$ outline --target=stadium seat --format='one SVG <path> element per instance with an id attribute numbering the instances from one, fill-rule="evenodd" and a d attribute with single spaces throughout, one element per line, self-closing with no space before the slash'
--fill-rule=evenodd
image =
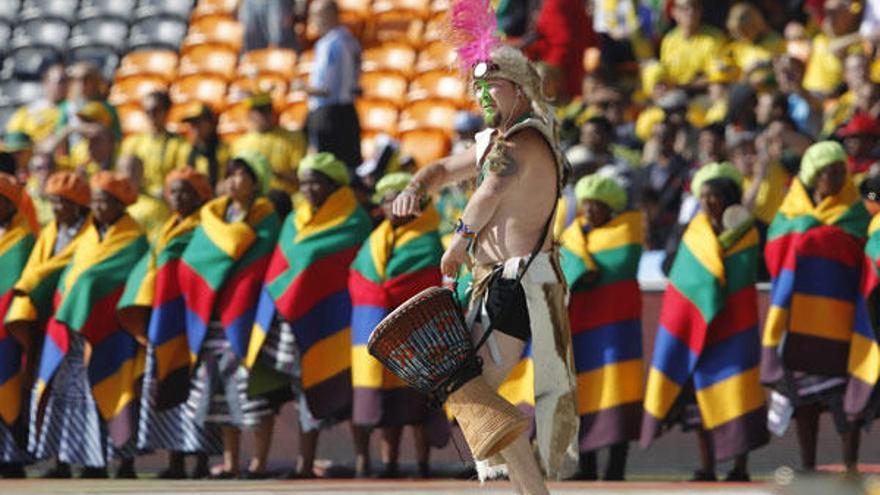
<path id="1" fill-rule="evenodd" d="M 122 129 L 124 135 L 147 132 L 149 131 L 149 118 L 139 105 L 133 103 L 115 107 L 116 109 Z"/>
<path id="2" fill-rule="evenodd" d="M 416 129 L 402 132 L 399 139 L 401 154 L 411 156 L 419 167 L 424 166 L 448 155 L 451 145 L 450 138 L 445 131 L 434 129 Z"/>
<path id="3" fill-rule="evenodd" d="M 242 103 L 238 103 L 228 108 L 219 116 L 217 128 L 217 133 L 223 138 L 233 135 L 239 135 L 247 132 L 249 124 L 248 111 L 248 107 Z"/>
<path id="4" fill-rule="evenodd" d="M 25 0 L 21 7 L 19 18 L 19 22 L 29 21 L 35 19 L 49 19 L 62 20 L 68 23 L 73 22 L 76 16 L 78 0 Z"/>
<path id="5" fill-rule="evenodd" d="M 120 79 L 116 79 L 111 88 L 109 98 L 109 102 L 114 105 L 122 105 L 128 103 L 140 103 L 143 97 L 152 92 L 168 89 L 168 82 L 161 77 L 149 75 L 135 75 Z"/>
<path id="6" fill-rule="evenodd" d="M 170 18 L 153 17 L 138 22 L 131 27 L 129 38 L 129 49 L 133 50 L 145 48 L 164 48 L 177 51 L 187 31 L 187 23 L 178 19 Z"/>
<path id="7" fill-rule="evenodd" d="M 447 35 L 447 22 L 445 13 L 438 13 L 429 18 L 426 22 L 424 32 L 422 36 L 422 43 L 427 44 L 444 40 Z"/>
<path id="8" fill-rule="evenodd" d="M 10 44 L 13 29 L 11 24 L 6 22 L 7 21 L 0 20 L 0 57 L 4 56 L 8 49 Z"/>
<path id="9" fill-rule="evenodd" d="M 0 18 L 6 22 L 13 23 L 17 20 L 19 11 L 19 4 L 18 0 L 5 0 L 0 3 Z"/>
<path id="10" fill-rule="evenodd" d="M 391 41 L 397 41 L 406 42 L 415 46 L 421 45 L 425 22 L 421 16 L 413 11 L 405 9 L 395 9 L 372 14 L 368 40 L 383 43 Z"/>
<path id="11" fill-rule="evenodd" d="M 179 77 L 195 74 L 215 74 L 223 77 L 227 80 L 233 79 L 238 58 L 238 52 L 221 45 L 204 44 L 188 47 L 183 51 L 178 69 Z"/>
<path id="12" fill-rule="evenodd" d="M 437 70 L 447 70 L 455 67 L 456 61 L 456 54 L 453 48 L 443 42 L 438 41 L 426 45 L 419 53 L 415 66 L 416 73 L 422 73 Z"/>
<path id="13" fill-rule="evenodd" d="M 263 49 L 253 50 L 243 54 L 239 63 L 237 71 L 239 75 L 246 76 L 255 76 L 261 74 L 275 74 L 288 79 L 292 79 L 297 75 L 296 62 L 297 57 L 295 51 L 290 49 L 274 48 L 267 48 Z"/>
<path id="14" fill-rule="evenodd" d="M 204 17 L 215 15 L 221 15 L 234 17 L 238 8 L 239 0 L 199 0 L 191 13 L 191 20 L 194 21 Z"/>
<path id="15" fill-rule="evenodd" d="M 293 131 L 301 130 L 304 126 L 308 112 L 307 100 L 303 99 L 299 101 L 289 103 L 279 115 L 279 124 L 286 129 Z"/>
<path id="16" fill-rule="evenodd" d="M 78 17 L 80 21 L 88 19 L 104 17 L 111 17 L 123 20 L 128 22 L 132 12 L 135 8 L 137 0 L 82 0 L 79 10 Z"/>
<path id="17" fill-rule="evenodd" d="M 272 97 L 274 108 L 282 108 L 285 104 L 285 99 L 288 89 L 288 79 L 276 74 L 266 74 L 253 77 L 240 77 L 231 83 L 228 90 L 227 102 L 237 102 L 249 95 L 260 92 L 267 93 Z"/>
<path id="18" fill-rule="evenodd" d="M 416 129 L 439 129 L 451 134 L 453 129 L 455 115 L 458 109 L 455 105 L 447 101 L 430 99 L 415 102 L 407 106 L 401 114 L 399 127 L 401 131 L 408 131 Z"/>
<path id="19" fill-rule="evenodd" d="M 139 0 L 138 6 L 135 12 L 135 18 L 141 20 L 156 17 L 172 17 L 184 21 L 189 20 L 193 4 L 193 0 Z"/>
<path id="20" fill-rule="evenodd" d="M 366 72 L 373 71 L 395 71 L 407 76 L 411 73 L 415 61 L 416 55 L 415 49 L 407 43 L 395 42 L 389 42 L 377 47 L 369 48 L 363 51 L 362 60 L 362 70 Z"/>
<path id="21" fill-rule="evenodd" d="M 0 106 L 0 134 L 4 134 L 6 126 L 9 120 L 12 116 L 17 110 L 17 105 L 8 105 L 4 104 Z"/>
<path id="22" fill-rule="evenodd" d="M 36 18 L 25 22 L 19 22 L 14 29 L 11 47 L 14 49 L 27 46 L 35 46 L 50 47 L 60 51 L 66 50 L 67 40 L 70 30 L 68 23 L 64 20 L 49 18 L 44 19 L 40 18 Z"/>
<path id="23" fill-rule="evenodd" d="M 386 133 L 392 135 L 396 135 L 397 131 L 397 123 L 399 112 L 397 106 L 390 102 L 379 100 L 359 99 L 356 103 L 356 108 L 359 116 L 360 126 L 362 130 L 375 133 L 380 132 Z"/>
<path id="24" fill-rule="evenodd" d="M 372 12 L 374 15 L 392 11 L 409 11 L 414 15 L 421 18 L 427 17 L 431 11 L 431 4 L 430 0 L 375 0 L 372 5 Z"/>
<path id="25" fill-rule="evenodd" d="M 49 47 L 28 46 L 15 49 L 6 57 L 1 75 L 4 78 L 37 79 L 41 78 L 41 70 L 47 66 L 50 62 L 63 60 L 57 50 Z"/>
<path id="26" fill-rule="evenodd" d="M 224 16 L 210 16 L 199 19 L 191 24 L 187 35 L 183 42 L 184 49 L 191 46 L 206 43 L 225 45 L 237 53 L 240 52 L 243 42 L 244 31 L 242 25 L 236 20 L 232 18 Z"/>
<path id="27" fill-rule="evenodd" d="M 410 90 L 407 96 L 407 100 L 412 102 L 431 98 L 436 99 L 444 99 L 449 100 L 460 106 L 466 106 L 470 104 L 467 93 L 466 82 L 462 79 L 460 75 L 454 72 L 441 70 L 436 70 L 420 74 L 414 78 L 410 86 Z"/>
<path id="28" fill-rule="evenodd" d="M 337 5 L 341 14 L 346 13 L 359 15 L 363 18 L 368 17 L 371 13 L 371 6 L 372 0 L 338 0 Z"/>
<path id="29" fill-rule="evenodd" d="M 42 94 L 42 86 L 40 82 L 36 81 L 28 81 L 12 79 L 3 81 L 0 85 L 0 94 L 4 103 L 18 105 L 22 105 L 38 99 Z"/>
<path id="30" fill-rule="evenodd" d="M 123 78 L 138 75 L 151 75 L 161 77 L 167 82 L 172 82 L 176 76 L 178 60 L 178 56 L 175 51 L 167 50 L 141 50 L 128 53 L 122 60 L 116 74 L 116 78 Z"/>
<path id="31" fill-rule="evenodd" d="M 78 22 L 73 28 L 69 42 L 69 47 L 76 48 L 87 46 L 105 46 L 115 48 L 118 54 L 124 52 L 126 45 L 126 41 L 128 34 L 128 24 L 123 20 L 112 17 L 95 17 Z"/>
<path id="32" fill-rule="evenodd" d="M 431 2 L 430 9 L 433 14 L 441 13 L 445 13 L 449 10 L 450 4 L 449 0 L 432 0 Z"/>
<path id="33" fill-rule="evenodd" d="M 115 48 L 97 45 L 70 49 L 67 53 L 66 62 L 70 64 L 77 62 L 89 62 L 98 66 L 104 80 L 108 81 L 112 80 L 120 59 L 116 52 Z"/>
<path id="34" fill-rule="evenodd" d="M 398 73 L 392 72 L 375 71 L 362 74 L 360 82 L 364 97 L 371 99 L 378 99 L 390 101 L 399 107 L 404 103 L 404 98 L 407 92 L 408 82 L 406 78 Z"/>
<path id="35" fill-rule="evenodd" d="M 227 87 L 227 81 L 222 77 L 214 75 L 205 75 L 199 74 L 185 77 L 179 79 L 170 87 L 170 95 L 174 103 L 184 103 L 195 100 L 203 102 L 212 108 L 216 114 L 223 109 L 225 105 L 225 98 Z"/>
<path id="36" fill-rule="evenodd" d="M 307 77 L 311 72 L 312 65 L 313 63 L 314 53 L 312 50 L 308 50 L 300 54 L 297 63 L 297 71 L 300 77 Z"/>
<path id="37" fill-rule="evenodd" d="M 352 11 L 340 11 L 340 23 L 346 27 L 352 34 L 356 38 L 361 40 L 365 31 L 368 17 Z M 306 23 L 305 36 L 308 45 L 312 45 L 319 37 L 317 27 L 314 23 L 313 19 L 308 19 Z"/>
<path id="38" fill-rule="evenodd" d="M 167 116 L 166 125 L 166 129 L 170 132 L 181 134 L 185 133 L 186 127 L 183 123 L 183 116 L 189 114 L 191 110 L 191 106 L 196 104 L 196 102 L 186 102 L 188 103 L 172 104 L 172 105 Z"/>

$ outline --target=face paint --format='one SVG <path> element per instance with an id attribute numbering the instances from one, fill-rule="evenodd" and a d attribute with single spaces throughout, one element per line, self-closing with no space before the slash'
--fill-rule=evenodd
<path id="1" fill-rule="evenodd" d="M 483 112 L 483 118 L 486 123 L 490 125 L 493 121 L 494 123 L 495 111 L 492 107 L 492 100 L 489 94 L 489 87 L 487 81 L 483 79 L 477 81 L 477 84 L 480 91 L 479 101 Z"/>

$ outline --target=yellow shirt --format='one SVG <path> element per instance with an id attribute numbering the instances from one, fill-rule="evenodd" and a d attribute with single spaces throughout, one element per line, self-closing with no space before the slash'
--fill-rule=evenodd
<path id="1" fill-rule="evenodd" d="M 165 133 L 156 135 L 143 133 L 131 135 L 123 139 L 118 156 L 135 155 L 143 162 L 144 176 L 144 190 L 149 194 L 157 198 L 161 197 L 166 175 L 174 169 L 185 165 L 192 146 L 183 137 L 169 133 Z"/>
<path id="2" fill-rule="evenodd" d="M 216 151 L 216 159 L 218 168 L 217 173 L 217 180 L 218 182 L 222 180 L 226 177 L 226 171 L 227 163 L 231 157 L 229 146 L 225 143 L 219 142 Z M 196 170 L 210 177 L 209 162 L 207 158 L 203 155 L 199 155 L 195 160 L 194 167 Z"/>
<path id="3" fill-rule="evenodd" d="M 785 52 L 785 42 L 777 33 L 767 33 L 754 42 L 750 42 L 742 40 L 736 40 L 728 43 L 727 48 L 735 64 L 744 72 L 754 69 L 758 65 L 764 63 L 771 62 L 775 56 L 780 55 Z"/>
<path id="4" fill-rule="evenodd" d="M 861 45 L 857 43 L 849 45 L 841 55 L 831 50 L 829 37 L 820 32 L 813 40 L 809 59 L 807 61 L 806 70 L 803 82 L 803 87 L 809 91 L 825 93 L 833 93 L 843 81 L 843 61 L 848 53 L 858 53 L 861 49 Z"/>
<path id="5" fill-rule="evenodd" d="M 155 198 L 146 194 L 139 194 L 137 201 L 126 209 L 128 214 L 142 227 L 151 243 L 155 241 L 160 233 L 163 226 L 171 214 L 170 210 L 164 201 Z"/>
<path id="6" fill-rule="evenodd" d="M 636 121 L 634 130 L 635 136 L 643 142 L 647 142 L 652 136 L 654 126 L 662 121 L 665 117 L 665 111 L 658 106 L 651 106 L 640 112 Z M 691 102 L 688 106 L 687 119 L 694 127 L 701 128 L 708 121 L 706 111 L 695 102 Z"/>
<path id="7" fill-rule="evenodd" d="M 26 187 L 28 193 L 32 200 L 39 225 L 43 227 L 54 220 L 54 215 L 52 209 L 51 203 L 48 198 L 40 192 L 37 178 L 33 176 L 28 179 Z"/>
<path id="8" fill-rule="evenodd" d="M 263 133 L 252 131 L 245 134 L 233 141 L 231 148 L 231 156 L 235 157 L 239 152 L 246 150 L 256 151 L 264 155 L 270 162 L 274 175 L 270 187 L 284 190 L 292 194 L 298 191 L 295 180 L 283 179 L 278 175 L 282 174 L 295 175 L 299 163 L 305 155 L 307 143 L 304 134 L 300 132 L 291 132 L 277 126 L 267 132 Z"/>
<path id="9" fill-rule="evenodd" d="M 662 40 L 660 51 L 660 60 L 667 73 L 668 78 L 673 84 L 680 85 L 689 84 L 701 75 L 708 74 L 710 65 L 720 55 L 724 40 L 724 36 L 721 31 L 713 27 L 704 25 L 700 27 L 697 33 L 688 38 L 684 37 L 682 30 L 677 27 L 671 30 Z"/>
<path id="10" fill-rule="evenodd" d="M 778 211 L 788 191 L 788 185 L 790 177 L 781 164 L 773 162 L 769 166 L 767 176 L 762 182 L 759 188 L 755 201 L 753 213 L 757 219 L 766 224 L 770 224 Z M 743 184 L 743 190 L 748 190 L 751 186 L 753 178 L 749 177 L 745 177 Z"/>
<path id="11" fill-rule="evenodd" d="M 32 104 L 21 107 L 12 115 L 7 123 L 6 128 L 6 133 L 18 132 L 22 132 L 28 135 L 33 142 L 38 142 L 48 137 L 53 133 L 57 126 L 61 116 L 61 111 L 59 107 L 45 100 L 41 100 Z"/>
<path id="12" fill-rule="evenodd" d="M 76 171 L 82 168 L 88 176 L 102 169 L 100 165 L 92 159 L 89 149 L 88 140 L 82 139 L 72 146 L 68 155 L 56 155 L 56 165 L 58 169 Z"/>
<path id="13" fill-rule="evenodd" d="M 716 123 L 720 123 L 724 121 L 728 112 L 728 107 L 726 99 L 721 99 L 723 100 L 716 101 L 709 107 L 705 114 L 705 125 Z"/>
<path id="14" fill-rule="evenodd" d="M 830 136 L 852 116 L 853 111 L 856 98 L 855 92 L 851 90 L 843 94 L 836 101 L 832 103 L 830 109 L 826 114 L 821 136 Z"/>

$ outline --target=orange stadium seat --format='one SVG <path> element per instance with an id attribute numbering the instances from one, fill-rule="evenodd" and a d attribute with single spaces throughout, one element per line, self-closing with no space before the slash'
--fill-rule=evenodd
<path id="1" fill-rule="evenodd" d="M 284 102 L 288 89 L 288 80 L 280 75 L 274 74 L 266 74 L 253 77 L 240 77 L 231 83 L 228 90 L 228 101 L 236 102 L 251 94 L 260 92 L 269 93 L 276 109 L 284 106 Z"/>
<path id="2" fill-rule="evenodd" d="M 111 87 L 110 93 L 108 98 L 109 102 L 115 106 L 122 105 L 128 103 L 140 103 L 143 97 L 152 92 L 167 90 L 169 85 L 167 81 L 161 77 L 150 75 L 134 75 L 128 77 L 116 80 Z"/>
<path id="3" fill-rule="evenodd" d="M 446 17 L 445 13 L 438 13 L 431 16 L 426 22 L 424 32 L 422 36 L 422 42 L 425 44 L 429 44 L 434 42 L 441 41 L 446 37 L 447 25 Z"/>
<path id="4" fill-rule="evenodd" d="M 375 141 L 377 134 L 375 133 L 362 131 L 361 136 L 361 154 L 364 159 L 367 159 L 374 156 L 375 152 Z"/>
<path id="5" fill-rule="evenodd" d="M 400 136 L 400 144 L 401 154 L 411 156 L 416 162 L 417 166 L 421 167 L 448 155 L 451 145 L 450 137 L 444 131 L 436 129 L 416 129 L 402 132 Z"/>
<path id="6" fill-rule="evenodd" d="M 372 0 L 338 0 L 337 5 L 341 14 L 348 13 L 356 14 L 365 17 L 369 16 L 371 12 Z"/>
<path id="7" fill-rule="evenodd" d="M 376 133 L 380 132 L 392 135 L 396 135 L 397 131 L 397 123 L 399 112 L 397 107 L 389 101 L 361 99 L 356 102 L 356 108 L 359 116 L 360 126 L 362 130 L 369 132 Z"/>
<path id="8" fill-rule="evenodd" d="M 418 75 L 412 82 L 410 86 L 410 90 L 407 96 L 407 101 L 416 101 L 433 98 L 450 100 L 459 106 L 465 106 L 470 104 L 467 93 L 467 85 L 460 75 L 451 71 L 439 70 L 435 70 Z"/>
<path id="9" fill-rule="evenodd" d="M 390 101 L 399 106 L 403 104 L 408 85 L 407 79 L 403 76 L 395 72 L 374 71 L 361 74 L 360 82 L 364 97 L 371 99 L 378 99 Z"/>
<path id="10" fill-rule="evenodd" d="M 133 103 L 128 104 L 120 105 L 116 107 L 117 112 L 122 130 L 124 135 L 149 132 L 149 119 L 139 104 Z"/>
<path id="11" fill-rule="evenodd" d="M 218 120 L 217 131 L 218 135 L 225 140 L 229 136 L 244 134 L 248 129 L 249 122 L 248 115 L 248 108 L 244 103 L 240 103 L 231 106 L 220 115 Z"/>
<path id="12" fill-rule="evenodd" d="M 178 53 L 170 50 L 138 50 L 127 54 L 121 61 L 114 77 L 123 78 L 135 75 L 151 75 L 162 77 L 167 82 L 172 82 L 176 76 L 178 61 Z"/>
<path id="13" fill-rule="evenodd" d="M 267 48 L 250 51 L 243 54 L 238 66 L 238 74 L 242 76 L 252 76 L 269 73 L 278 75 L 288 79 L 293 79 L 296 75 L 296 52 L 290 49 L 272 48 Z"/>
<path id="14" fill-rule="evenodd" d="M 419 52 L 417 60 L 415 64 L 415 72 L 420 73 L 436 70 L 447 70 L 455 67 L 456 63 L 456 54 L 453 48 L 446 43 L 438 41 L 428 44 Z"/>
<path id="15" fill-rule="evenodd" d="M 297 71 L 300 77 L 306 77 L 310 74 L 313 62 L 314 56 L 314 52 L 311 50 L 307 50 L 300 54 L 297 64 Z"/>
<path id="16" fill-rule="evenodd" d="M 439 129 L 451 134 L 453 129 L 455 115 L 458 110 L 455 104 L 441 100 L 430 99 L 415 102 L 407 106 L 401 114 L 399 127 L 401 131 L 408 131 L 416 129 Z"/>
<path id="17" fill-rule="evenodd" d="M 431 0 L 375 0 L 372 5 L 372 11 L 373 15 L 396 10 L 407 11 L 418 17 L 423 18 L 429 15 L 431 11 Z"/>
<path id="18" fill-rule="evenodd" d="M 425 23 L 424 19 L 411 10 L 401 9 L 395 9 L 373 14 L 370 20 L 370 27 L 367 40 L 382 43 L 390 41 L 403 41 L 417 46 L 422 44 L 422 39 Z"/>
<path id="19" fill-rule="evenodd" d="M 185 133 L 185 127 L 183 123 L 183 116 L 191 111 L 191 107 L 196 102 L 191 102 L 176 104 L 172 104 L 167 117 L 166 124 L 166 129 L 170 132 L 181 134 Z"/>
<path id="20" fill-rule="evenodd" d="M 206 44 L 202 45 L 191 46 L 184 51 L 180 61 L 179 72 L 179 76 L 183 77 L 195 74 L 212 74 L 217 75 L 229 80 L 234 77 L 239 53 L 224 46 Z"/>
<path id="21" fill-rule="evenodd" d="M 294 131 L 301 130 L 305 125 L 306 119 L 308 112 L 308 105 L 306 99 L 301 100 L 288 103 L 279 116 L 279 125 L 289 130 Z"/>
<path id="22" fill-rule="evenodd" d="M 219 76 L 198 74 L 185 77 L 178 80 L 171 86 L 170 95 L 174 103 L 184 103 L 195 100 L 203 102 L 212 108 L 215 113 L 221 111 L 225 106 L 225 97 L 227 89 L 227 83 L 225 79 Z"/>
<path id="23" fill-rule="evenodd" d="M 239 4 L 239 0 L 198 0 L 197 3 L 191 13 L 191 20 L 194 21 L 205 17 L 218 15 L 231 16 L 235 16 Z"/>
<path id="24" fill-rule="evenodd" d="M 449 10 L 450 4 L 449 0 L 432 0 L 430 6 L 431 12 L 435 14 L 438 13 L 445 13 Z"/>
<path id="25" fill-rule="evenodd" d="M 233 18 L 226 16 L 214 15 L 201 18 L 191 24 L 187 35 L 183 42 L 183 51 L 192 46 L 207 43 L 226 45 L 236 53 L 240 52 L 243 42 L 243 38 L 244 34 L 243 27 L 238 21 Z"/>
<path id="26" fill-rule="evenodd" d="M 381 70 L 399 72 L 404 75 L 409 75 L 412 71 L 416 56 L 415 50 L 409 43 L 393 42 L 389 42 L 382 45 L 364 50 L 362 58 L 362 70 L 366 72 Z"/>

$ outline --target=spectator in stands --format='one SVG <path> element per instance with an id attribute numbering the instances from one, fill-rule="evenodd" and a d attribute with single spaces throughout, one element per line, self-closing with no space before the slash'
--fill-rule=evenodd
<path id="1" fill-rule="evenodd" d="M 306 125 L 310 146 L 321 152 L 326 151 L 332 153 L 347 165 L 352 176 L 356 167 L 361 163 L 360 137 L 361 133 L 359 121 L 354 102 L 359 91 L 359 80 L 361 68 L 361 46 L 346 27 L 342 26 L 339 19 L 339 8 L 334 0 L 318 0 L 311 5 L 311 12 L 320 37 L 315 45 L 313 67 L 306 90 L 309 95 L 309 110 Z"/>
<path id="2" fill-rule="evenodd" d="M 116 141 L 113 136 L 112 125 L 112 116 L 105 105 L 100 102 L 93 101 L 88 103 L 75 113 L 76 123 L 69 122 L 55 134 L 41 143 L 37 152 L 54 155 L 59 168 L 74 170 L 84 174 L 91 174 L 101 170 L 112 170 L 115 161 Z M 70 150 L 69 154 L 65 154 L 61 151 L 73 135 L 81 137 Z"/>
<path id="3" fill-rule="evenodd" d="M 880 139 L 880 122 L 866 113 L 857 113 L 847 124 L 837 132 L 837 136 L 841 138 L 848 155 L 847 169 L 852 174 L 858 184 L 863 176 L 873 176 L 880 175 L 880 147 L 878 143 Z"/>
<path id="4" fill-rule="evenodd" d="M 144 231 L 151 244 L 155 241 L 164 224 L 172 213 L 165 202 L 145 192 L 144 185 L 145 170 L 142 160 L 136 155 L 129 154 L 121 157 L 117 163 L 117 169 L 120 176 L 127 177 L 138 193 L 136 202 L 127 208 L 128 214 L 135 219 Z"/>
<path id="5" fill-rule="evenodd" d="M 238 17 L 244 28 L 244 41 L 242 49 L 243 52 L 270 47 L 293 49 L 300 49 L 294 33 L 294 0 L 243 0 L 239 6 Z"/>
<path id="6" fill-rule="evenodd" d="M 162 198 L 165 178 L 169 172 L 185 163 L 190 154 L 191 146 L 184 138 L 168 131 L 166 127 L 168 112 L 171 106 L 171 100 L 166 91 L 156 91 L 148 94 L 143 98 L 142 107 L 148 118 L 149 128 L 148 132 L 129 135 L 122 141 L 118 155 L 120 159 L 132 156 L 137 157 L 142 165 L 143 191 L 155 198 Z"/>
<path id="7" fill-rule="evenodd" d="M 50 155 L 44 154 L 37 154 L 33 156 L 29 165 L 29 175 L 26 187 L 27 192 L 33 200 L 38 222 L 42 227 L 51 222 L 53 218 L 52 203 L 46 191 L 48 180 L 55 170 L 55 164 Z"/>
<path id="8" fill-rule="evenodd" d="M 850 53 L 859 53 L 862 49 L 862 39 L 858 32 L 862 10 L 862 0 L 824 0 L 824 17 L 821 22 L 822 32 L 814 37 L 806 67 L 803 83 L 804 88 L 808 91 L 824 95 L 833 94 L 843 80 L 843 59 Z"/>
<path id="9" fill-rule="evenodd" d="M 871 83 L 862 85 L 857 92 L 854 112 L 865 112 L 875 119 L 880 118 L 880 84 L 872 82 Z"/>
<path id="10" fill-rule="evenodd" d="M 800 131 L 814 138 L 818 136 L 821 130 L 822 108 L 822 100 L 816 97 L 803 86 L 805 65 L 802 61 L 789 55 L 783 55 L 774 62 L 774 70 L 779 89 L 787 95 L 788 115 L 795 123 Z"/>
<path id="11" fill-rule="evenodd" d="M 692 122 L 688 97 L 684 91 L 677 89 L 667 93 L 657 102 L 664 115 L 664 122 L 670 125 L 675 136 L 675 142 L 674 147 L 675 151 L 688 161 L 692 161 L 696 159 L 698 131 Z"/>
<path id="12" fill-rule="evenodd" d="M 111 118 L 108 126 L 111 130 L 113 138 L 117 141 L 121 140 L 122 134 L 120 122 L 115 108 L 106 101 L 104 89 L 105 83 L 102 78 L 99 68 L 95 65 L 87 62 L 80 62 L 68 67 L 67 74 L 69 80 L 67 98 L 60 105 L 61 114 L 58 123 L 57 129 L 62 129 L 69 124 L 76 125 L 80 123 L 78 113 L 88 102 L 99 102 L 105 109 Z M 71 149 L 81 138 L 75 133 L 69 140 L 66 146 Z"/>
<path id="13" fill-rule="evenodd" d="M 701 129 L 698 135 L 698 148 L 696 165 L 698 169 L 702 165 L 715 162 L 723 162 L 726 158 L 725 133 L 725 127 L 721 124 L 716 123 L 705 126 Z"/>
<path id="14" fill-rule="evenodd" d="M 675 126 L 665 121 L 655 126 L 654 138 L 658 152 L 656 160 L 640 170 L 640 176 L 637 182 L 641 188 L 641 206 L 645 211 L 649 225 L 647 240 L 649 249 L 664 249 L 673 233 L 681 204 L 682 196 L 689 177 L 689 167 L 687 161 L 675 151 Z"/>
<path id="15" fill-rule="evenodd" d="M 36 100 L 18 109 L 12 116 L 6 126 L 6 133 L 21 132 L 27 134 L 34 142 L 38 142 L 50 136 L 57 127 L 62 114 L 59 106 L 64 100 L 67 94 L 67 78 L 64 65 L 60 64 L 52 64 L 43 72 L 42 87 L 42 95 Z"/>
<path id="16" fill-rule="evenodd" d="M 583 54 L 588 45 L 598 45 L 598 40 L 587 17 L 584 0 L 544 0 L 540 8 L 533 32 L 527 35 L 524 44 L 530 58 L 544 62 L 557 68 L 563 75 L 564 87 L 568 95 L 575 96 L 579 94 L 584 73 Z"/>
<path id="17" fill-rule="evenodd" d="M 17 173 L 22 173 L 28 170 L 28 165 L 32 156 L 33 150 L 33 142 L 30 136 L 23 132 L 18 131 L 7 133 L 0 144 L 0 148 L 5 152 L 12 154 L 15 160 Z"/>
<path id="18" fill-rule="evenodd" d="M 629 198 L 633 201 L 637 201 L 638 191 L 631 189 L 634 185 L 634 164 L 628 161 L 627 153 L 619 151 L 623 148 L 613 144 L 614 136 L 614 129 L 608 119 L 601 116 L 597 116 L 588 120 L 582 128 L 581 141 L 589 155 L 591 163 L 596 163 L 598 167 L 604 169 L 605 174 L 615 175 L 621 182 L 628 184 L 627 193 Z M 584 171 L 584 174 L 593 173 L 596 169 Z"/>
<path id="19" fill-rule="evenodd" d="M 869 59 L 862 53 L 854 53 L 848 55 L 844 61 L 844 80 L 846 84 L 846 91 L 835 99 L 825 111 L 822 135 L 827 136 L 834 134 L 835 130 L 851 118 L 853 113 L 857 94 L 861 87 L 870 83 L 869 72 Z"/>
<path id="20" fill-rule="evenodd" d="M 727 47 L 737 67 L 746 75 L 761 65 L 770 62 L 774 58 L 784 52 L 785 46 L 783 38 L 777 33 L 770 29 L 761 11 L 754 4 L 741 2 L 734 5 L 729 11 L 726 24 L 731 40 Z"/>
<path id="21" fill-rule="evenodd" d="M 598 34 L 601 48 L 600 64 L 612 68 L 617 68 L 625 64 L 632 64 L 642 59 L 652 58 L 654 48 L 650 45 L 650 41 L 642 34 L 639 16 L 640 2 L 632 0 L 601 0 L 593 2 L 592 17 L 593 30 Z"/>
<path id="22" fill-rule="evenodd" d="M 188 134 L 191 141 L 190 153 L 186 158 L 185 164 L 208 176 L 212 187 L 217 187 L 218 183 L 224 179 L 226 175 L 225 168 L 230 155 L 228 146 L 219 137 L 216 130 L 216 122 L 213 114 L 208 106 L 200 102 L 192 102 L 182 116 L 182 120 L 189 130 Z"/>
<path id="23" fill-rule="evenodd" d="M 272 171 L 271 188 L 283 190 L 291 194 L 295 193 L 297 189 L 297 168 L 306 152 L 306 141 L 302 132 L 291 132 L 279 126 L 273 109 L 271 97 L 267 94 L 259 93 L 250 96 L 244 101 L 248 108 L 249 131 L 235 140 L 231 146 L 231 154 L 235 156 L 246 151 L 253 151 L 261 154 L 269 161 Z"/>
<path id="24" fill-rule="evenodd" d="M 716 28 L 701 24 L 702 4 L 701 0 L 674 0 L 672 16 L 678 25 L 664 36 L 660 49 L 660 60 L 667 72 L 671 82 L 688 90 L 696 90 L 705 88 L 707 82 L 706 78 L 711 61 L 720 54 L 724 43 L 724 34 Z"/>

